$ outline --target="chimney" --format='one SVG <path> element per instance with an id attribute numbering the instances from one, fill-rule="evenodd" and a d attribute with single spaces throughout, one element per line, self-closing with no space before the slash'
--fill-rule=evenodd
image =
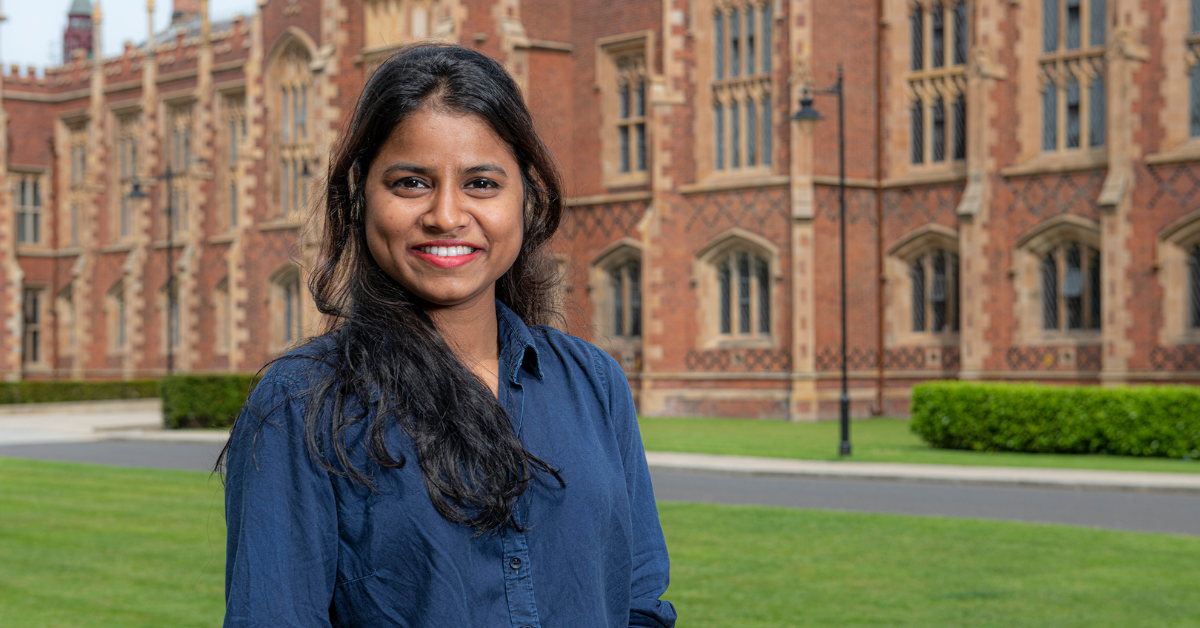
<path id="1" fill-rule="evenodd" d="M 174 0 L 171 24 L 173 25 L 189 21 L 200 16 L 202 11 L 202 4 L 201 0 Z"/>

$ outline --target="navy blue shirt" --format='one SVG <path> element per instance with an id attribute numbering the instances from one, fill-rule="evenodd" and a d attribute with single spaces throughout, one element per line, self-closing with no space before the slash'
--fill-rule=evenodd
<path id="1" fill-rule="evenodd" d="M 317 626 L 491 628 L 672 627 L 677 617 L 671 603 L 659 599 L 667 588 L 669 565 L 628 383 L 616 361 L 586 342 L 546 327 L 528 327 L 506 307 L 497 302 L 501 368 L 499 398 L 525 448 L 561 471 L 566 489 L 544 473 L 537 475 L 516 505 L 515 518 L 525 530 L 475 536 L 472 528 L 447 522 L 432 507 L 410 438 L 397 426 L 389 438 L 389 449 L 408 458 L 402 469 L 375 466 L 349 430 L 353 464 L 374 477 L 375 491 L 322 468 L 308 455 L 303 436 L 305 395 L 319 367 L 310 359 L 285 358 L 274 365 L 251 396 L 231 436 L 226 481 L 227 554 L 225 627 L 313 627 Z M 328 337 L 297 352 L 314 352 Z"/>

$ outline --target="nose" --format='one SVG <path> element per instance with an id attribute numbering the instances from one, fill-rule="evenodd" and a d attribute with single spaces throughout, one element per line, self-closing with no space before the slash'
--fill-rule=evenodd
<path id="1" fill-rule="evenodd" d="M 440 233 L 449 233 L 465 227 L 470 223 L 471 217 L 462 205 L 462 200 L 452 186 L 440 186 L 434 193 L 433 204 L 423 218 L 423 225 L 429 230 Z"/>

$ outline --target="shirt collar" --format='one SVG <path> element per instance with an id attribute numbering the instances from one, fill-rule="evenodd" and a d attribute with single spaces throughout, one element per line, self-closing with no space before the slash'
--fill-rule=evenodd
<path id="1" fill-rule="evenodd" d="M 509 369 L 508 374 L 512 383 L 517 384 L 517 376 L 519 369 L 523 367 L 541 381 L 543 376 L 535 342 L 529 327 L 510 309 L 498 299 L 496 305 L 501 361 Z"/>

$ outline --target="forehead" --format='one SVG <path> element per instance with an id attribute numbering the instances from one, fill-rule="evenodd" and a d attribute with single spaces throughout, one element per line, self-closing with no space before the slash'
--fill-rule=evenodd
<path id="1" fill-rule="evenodd" d="M 439 162 L 443 161 L 464 162 L 505 159 L 512 163 L 516 162 L 512 149 L 496 132 L 484 118 L 475 114 L 455 112 L 435 107 L 425 107 L 412 113 L 395 126 L 380 151 L 380 157 L 404 155 L 406 159 L 424 162 Z"/>

